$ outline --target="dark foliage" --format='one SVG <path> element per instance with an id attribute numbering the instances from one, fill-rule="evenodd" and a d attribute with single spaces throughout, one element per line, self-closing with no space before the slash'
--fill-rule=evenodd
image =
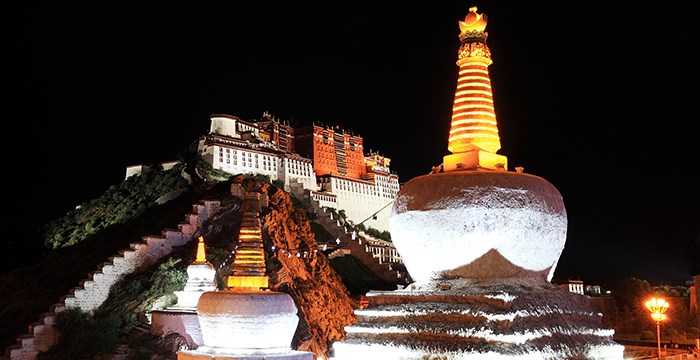
<path id="1" fill-rule="evenodd" d="M 41 229 L 41 236 L 46 247 L 54 249 L 75 245 L 90 236 L 114 224 L 122 223 L 139 215 L 147 209 L 157 205 L 158 199 L 171 192 L 188 187 L 188 181 L 181 175 L 184 165 L 179 164 L 166 171 L 159 164 L 146 167 L 139 176 L 131 176 L 120 183 L 110 187 L 101 196 L 80 205 L 63 216 L 50 222 Z"/>
<path id="2" fill-rule="evenodd" d="M 77 308 L 61 311 L 56 317 L 55 327 L 59 332 L 59 342 L 47 351 L 39 354 L 38 360 L 92 359 L 97 355 L 111 353 L 117 348 L 120 338 L 121 321 L 118 316 L 111 314 L 104 316 L 94 316 Z"/>
<path id="3" fill-rule="evenodd" d="M 359 261 L 351 255 L 345 255 L 347 256 L 337 257 L 330 260 L 330 263 L 333 268 L 340 276 L 343 283 L 349 291 L 351 296 L 362 295 L 366 294 L 370 290 L 397 290 L 396 284 L 392 284 L 385 281 L 380 278 L 367 268 Z"/>

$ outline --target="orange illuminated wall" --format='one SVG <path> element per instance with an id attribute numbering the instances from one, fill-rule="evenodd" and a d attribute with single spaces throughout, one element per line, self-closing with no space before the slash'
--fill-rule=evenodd
<path id="1" fill-rule="evenodd" d="M 364 151 L 361 137 L 345 133 L 344 135 L 344 149 L 346 160 L 346 174 L 345 176 L 356 179 L 360 179 L 366 171 L 364 160 Z"/>
<path id="2" fill-rule="evenodd" d="M 345 132 L 337 127 L 311 125 L 306 127 L 296 128 L 294 140 L 296 152 L 302 156 L 313 159 L 315 175 L 336 175 L 359 179 L 365 174 L 364 154 L 362 138 Z"/>

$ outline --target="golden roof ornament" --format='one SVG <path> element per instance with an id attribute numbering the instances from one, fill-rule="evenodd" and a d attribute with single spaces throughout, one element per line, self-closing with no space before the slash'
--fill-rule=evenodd
<path id="1" fill-rule="evenodd" d="M 459 27 L 461 32 L 459 36 L 460 40 L 463 40 L 467 38 L 478 38 L 482 40 L 485 40 L 487 36 L 485 30 L 487 23 L 487 18 L 486 14 L 481 14 L 477 13 L 477 7 L 475 6 L 469 8 L 469 12 L 466 16 L 464 21 L 459 21 Z"/>

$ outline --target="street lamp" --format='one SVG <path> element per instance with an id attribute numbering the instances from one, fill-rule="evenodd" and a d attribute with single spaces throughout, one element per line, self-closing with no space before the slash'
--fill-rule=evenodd
<path id="1" fill-rule="evenodd" d="M 656 322 L 657 328 L 657 337 L 658 355 L 659 359 L 661 357 L 660 336 L 660 322 L 666 319 L 665 311 L 669 308 L 669 303 L 662 298 L 652 298 L 645 303 L 646 307 L 651 313 L 652 319 Z"/>

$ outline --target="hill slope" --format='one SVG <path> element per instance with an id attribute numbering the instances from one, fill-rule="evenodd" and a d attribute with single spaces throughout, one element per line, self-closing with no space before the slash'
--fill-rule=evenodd
<path id="1" fill-rule="evenodd" d="M 133 219 L 109 226 L 73 245 L 53 250 L 40 262 L 0 275 L 0 292 L 12 295 L 0 298 L 0 341 L 3 348 L 16 343 L 16 337 L 27 332 L 27 327 L 96 269 L 110 257 L 140 241 L 143 236 L 157 234 L 167 228 L 176 228 L 195 203 L 204 200 L 219 200 L 222 206 L 198 232 L 205 237 L 208 259 L 219 270 L 217 276 L 222 280 L 230 271 L 230 253 L 235 248 L 241 217 L 238 207 L 241 200 L 231 194 L 232 181 L 241 184 L 244 176 L 232 177 L 228 181 L 206 182 L 188 165 L 188 173 L 196 179 L 175 198 L 141 212 Z M 289 194 L 268 183 L 248 178 L 246 183 L 268 196 L 269 202 L 261 214 L 271 289 L 289 293 L 298 305 L 301 321 L 292 345 L 296 349 L 311 351 L 319 355 L 329 353 L 332 342 L 345 338 L 344 327 L 354 321 L 353 309 L 358 305 L 350 298 L 341 278 L 331 266 L 326 256 L 316 250 L 316 243 L 304 210 L 294 207 Z M 158 303 L 157 299 L 137 296 L 141 304 L 125 301 L 123 293 L 113 293 L 127 287 L 116 284 L 109 298 L 97 313 L 119 314 L 123 316 L 123 326 L 122 342 L 130 342 L 134 347 L 133 319 L 138 319 L 145 328 L 143 312 L 149 311 L 149 306 Z M 181 271 L 194 260 L 194 241 L 174 250 L 159 263 L 175 263 Z M 298 251 L 305 256 L 289 256 L 289 251 Z M 146 272 L 152 273 L 157 270 L 157 264 Z M 164 358 L 176 358 L 174 352 Z M 149 274 L 133 274 L 142 277 Z M 165 339 L 150 339 L 151 342 Z"/>

